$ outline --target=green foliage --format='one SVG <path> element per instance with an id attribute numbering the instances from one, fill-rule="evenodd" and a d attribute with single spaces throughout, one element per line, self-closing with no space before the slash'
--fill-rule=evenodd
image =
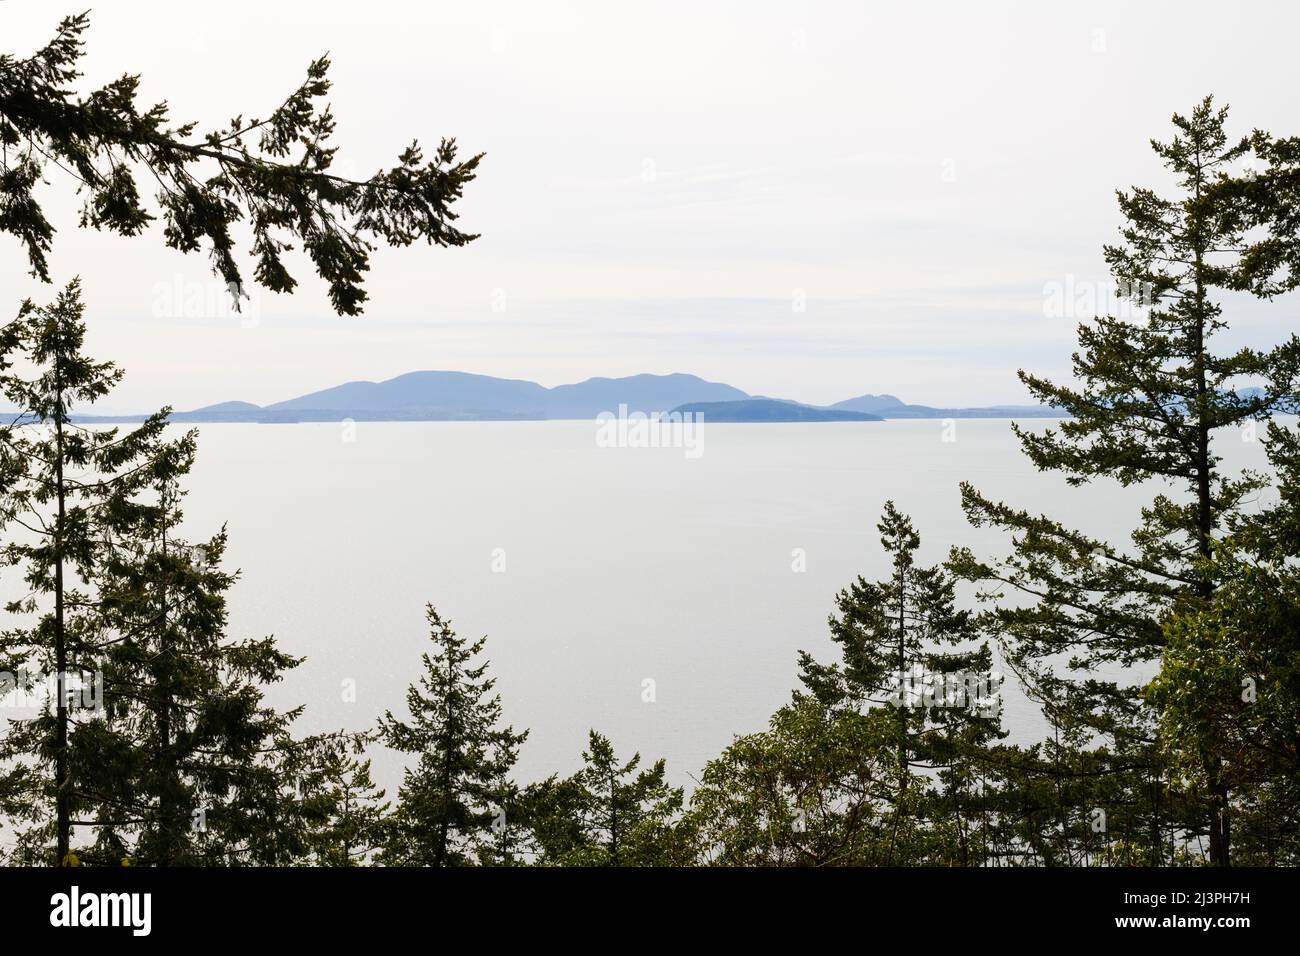
<path id="1" fill-rule="evenodd" d="M 1029 460 L 1076 486 L 1104 477 L 1157 488 L 1128 544 L 1100 541 L 1059 521 L 962 489 L 968 519 L 1010 533 L 1012 553 L 992 562 L 955 548 L 945 566 L 919 566 L 920 538 L 910 519 L 887 501 L 878 529 L 892 569 L 877 583 L 859 578 L 839 594 L 829 625 L 840 659 L 827 664 L 800 653 L 801 687 L 760 732 L 740 736 L 706 766 L 690 799 L 668 783 L 665 763 L 619 758 L 610 739 L 592 730 L 577 773 L 522 786 L 510 778 L 526 735 L 507 726 L 482 651 L 428 606 L 431 649 L 406 697 L 409 718 L 385 713 L 375 733 L 291 737 L 297 710 L 280 713 L 264 703 L 263 689 L 298 664 L 272 641 L 227 638 L 225 529 L 198 544 L 181 537 L 183 483 L 194 461 L 195 435 L 168 438 L 166 410 L 132 431 L 78 426 L 72 413 L 109 393 L 121 372 L 85 357 L 80 287 L 74 282 L 46 309 L 27 302 L 0 332 L 0 390 L 19 416 L 0 428 L 0 570 L 16 569 L 24 588 L 0 637 L 0 672 L 94 676 L 103 706 L 83 708 L 61 694 L 32 717 L 9 721 L 0 743 L 0 816 L 15 828 L 11 862 L 89 864 L 508 866 L 1166 865 L 1300 862 L 1300 433 L 1272 421 L 1264 440 L 1272 475 L 1225 473 L 1213 436 L 1296 408 L 1300 339 L 1293 335 L 1269 351 L 1215 349 L 1226 324 L 1219 298 L 1232 292 L 1271 297 L 1300 285 L 1300 140 L 1226 136 L 1224 112 L 1205 100 L 1156 149 L 1178 186 L 1173 199 L 1143 188 L 1120 194 L 1122 242 L 1105 250 L 1115 280 L 1144 307 L 1137 318 L 1104 316 L 1081 326 L 1072 385 L 1020 373 L 1031 392 L 1071 415 L 1046 431 L 1016 429 Z M 148 223 L 128 163 L 161 175 L 168 242 L 186 251 L 210 243 L 218 271 L 237 282 L 228 227 L 246 215 L 253 226 L 260 282 L 288 291 L 274 230 L 303 235 L 341 313 L 359 310 L 368 233 L 400 245 L 418 238 L 460 245 L 447 211 L 478 159 L 457 166 L 449 143 L 427 167 L 410 151 L 398 169 L 359 185 L 332 177 L 323 60 L 277 113 L 195 141 L 191 126 L 167 131 L 165 109 L 136 113 L 132 77 L 75 102 L 70 94 L 85 18 L 71 18 L 53 44 L 29 61 L 0 58 L 0 144 L 18 147 L 0 173 L 0 228 L 21 237 L 41 278 L 52 234 L 31 194 L 46 159 L 70 165 L 90 186 L 85 223 L 133 235 Z M 1048 737 L 1030 746 L 1005 745 L 990 636 L 1049 724 Z M 393 808 L 374 783 L 365 749 L 376 741 L 411 757 Z M 984 614 L 957 609 L 960 581 L 983 582 Z M 217 165 L 203 183 L 191 178 L 200 159 Z M 1266 164 L 1254 175 L 1235 171 L 1247 156 Z M 1272 482 L 1277 503 L 1250 511 Z M 1238 394 L 1243 378 L 1265 384 Z"/>
<path id="2" fill-rule="evenodd" d="M 1014 553 L 988 564 L 965 550 L 954 551 L 952 565 L 963 577 L 991 584 L 984 596 L 996 600 L 1004 588 L 1019 593 L 1019 603 L 1001 601 L 985 618 L 1006 649 L 1009 663 L 1057 722 L 1078 727 L 1078 747 L 1109 747 L 1128 779 L 1121 802 L 1140 806 L 1145 789 L 1168 776 L 1154 744 L 1157 713 L 1143 700 L 1141 682 L 1104 678 L 1104 668 L 1157 663 L 1166 651 L 1165 617 L 1195 610 L 1213 599 L 1216 584 L 1206 562 L 1243 503 L 1267 484 L 1260 475 L 1224 473 L 1212 442 L 1215 433 L 1265 418 L 1294 400 L 1300 365 L 1300 339 L 1293 335 L 1271 350 L 1215 351 L 1216 337 L 1227 327 L 1217 295 L 1242 291 L 1268 296 L 1295 288 L 1294 245 L 1280 241 L 1278 229 L 1289 213 L 1264 184 L 1294 176 L 1287 151 L 1262 133 L 1232 141 L 1225 131 L 1226 112 L 1205 99 L 1188 117 L 1174 116 L 1175 138 L 1152 146 L 1177 183 L 1172 199 L 1143 188 L 1119 193 L 1123 242 L 1105 249 L 1113 277 L 1139 308 L 1137 317 L 1103 316 L 1079 326 L 1073 385 L 1062 385 L 1022 372 L 1021 379 L 1041 401 L 1061 408 L 1072 417 L 1043 433 L 1016 428 L 1026 454 L 1039 469 L 1060 472 L 1073 486 L 1106 476 L 1128 485 L 1155 481 L 1159 487 L 1126 547 L 1095 539 L 1053 519 L 990 500 L 963 484 L 963 505 L 972 524 L 1002 528 L 1013 536 Z M 1228 863 L 1227 786 L 1214 766 L 1205 768 L 1201 825 L 1183 834 L 1183 843 L 1208 832 L 1212 860 Z M 1161 859 L 1160 801 L 1152 801 L 1147 821 L 1152 859 Z M 1239 171 L 1240 162 L 1251 155 L 1270 164 L 1261 178 Z M 1259 393 L 1239 394 L 1234 387 L 1244 376 L 1264 383 Z"/>
<path id="3" fill-rule="evenodd" d="M 390 865 L 439 866 L 466 865 L 475 861 L 481 852 L 491 852 L 494 821 L 504 808 L 497 802 L 510 792 L 506 780 L 527 733 L 501 726 L 500 696 L 492 692 L 496 680 L 486 677 L 488 662 L 474 663 L 485 647 L 486 637 L 472 642 L 458 636 L 431 604 L 426 610 L 434 650 L 421 655 L 425 670 L 418 684 L 409 687 L 406 697 L 410 720 L 401 720 L 388 711 L 381 720 L 380 733 L 387 747 L 418 757 L 416 765 L 407 768 L 398 795 L 398 804 L 382 859 Z"/>
<path id="4" fill-rule="evenodd" d="M 828 706 L 812 694 L 795 693 L 792 702 L 773 714 L 768 731 L 738 737 L 721 755 L 709 762 L 692 797 L 688 823 L 697 840 L 702 862 L 730 866 L 764 866 L 899 865 L 924 859 L 921 798 L 925 781 L 912 776 L 909 786 L 899 787 L 896 752 L 897 726 L 890 711 L 877 707 L 863 712 Z"/>
<path id="5" fill-rule="evenodd" d="M 226 546 L 225 530 L 196 546 L 175 535 L 181 520 L 179 481 L 192 465 L 192 437 L 176 455 L 156 460 L 152 471 L 153 497 L 133 502 L 132 521 L 115 536 L 97 577 L 99 601 L 86 626 L 105 678 L 106 718 L 84 757 L 87 767 L 116 766 L 102 811 L 105 821 L 99 829 L 102 858 L 111 859 L 122 844 L 143 863 L 285 863 L 302 852 L 295 805 L 285 797 L 285 784 L 301 777 L 305 751 L 291 739 L 291 726 L 302 708 L 280 713 L 264 705 L 262 689 L 301 662 L 277 649 L 272 639 L 232 641 L 226 637 L 226 594 L 236 576 L 220 569 Z"/>
<path id="6" fill-rule="evenodd" d="M 13 626 L 0 633 L 0 670 L 56 689 L 37 717 L 11 721 L 0 750 L 0 765 L 7 780 L 0 788 L 9 814 L 29 825 L 19 837 L 17 859 L 43 859 L 58 864 L 69 852 L 73 814 L 85 804 L 70 758 L 79 729 L 95 724 L 94 709 L 70 706 L 69 691 L 92 683 L 98 664 L 81 611 L 92 599 L 76 587 L 88 583 L 103 561 L 107 549 L 101 535 L 123 526 L 125 502 L 141 487 L 140 473 L 161 450 L 162 415 L 129 433 L 81 428 L 70 421 L 73 406 L 92 403 L 109 392 L 122 375 L 112 364 L 97 364 L 81 353 L 85 333 L 79 284 L 73 281 L 48 308 L 26 301 L 0 335 L 0 391 L 18 414 L 0 429 L 0 530 L 10 535 L 0 549 L 0 567 L 20 569 L 26 593 L 5 607 L 16 620 L 35 619 L 33 626 Z"/>
<path id="7" fill-rule="evenodd" d="M 706 767 L 702 784 L 692 797 L 692 821 L 706 859 L 730 865 L 889 865 L 973 862 L 973 831 L 980 799 L 972 757 L 999 735 L 999 706 L 988 645 L 973 645 L 978 633 L 970 613 L 955 609 L 955 578 L 941 567 L 922 567 L 915 562 L 921 539 L 909 519 L 888 501 L 878 527 L 893 569 L 889 579 L 872 583 L 860 577 L 837 597 L 838 614 L 830 619 L 831 636 L 841 649 L 841 661 L 825 666 L 803 652 L 799 660 L 806 689 L 773 716 L 768 732 L 741 737 Z"/>
<path id="8" fill-rule="evenodd" d="M 386 842 L 390 803 L 384 801 L 384 792 L 373 784 L 370 760 L 360 758 L 371 736 L 339 733 L 311 739 L 308 744 L 312 749 L 312 756 L 301 783 L 302 809 L 310 824 L 306 841 L 311 860 L 319 866 L 342 867 L 366 865 Z"/>
<path id="9" fill-rule="evenodd" d="M 298 662 L 276 650 L 272 640 L 232 642 L 225 639 L 225 594 L 234 577 L 220 570 L 225 531 L 196 547 L 179 538 L 181 485 L 194 460 L 194 435 L 164 439 L 165 411 L 132 431 L 79 426 L 70 419 L 75 406 L 89 405 L 107 393 L 121 375 L 112 364 L 97 364 L 83 354 L 84 327 L 79 287 L 73 282 L 48 309 L 26 303 L 1 340 L 4 395 L 19 408 L 17 420 L 0 429 L 0 529 L 19 532 L 0 549 L 2 565 L 22 568 L 29 591 L 7 610 L 36 620 L 32 627 L 16 626 L 0 635 L 5 671 L 68 676 L 70 686 L 89 685 L 90 695 L 55 695 L 34 718 L 11 720 L 0 748 L 6 771 L 0 794 L 7 815 L 24 823 L 14 856 L 19 862 L 60 861 L 88 829 L 93 840 L 75 848 L 82 863 L 116 864 L 125 854 L 147 864 L 285 862 L 299 849 L 283 782 L 294 778 L 301 755 L 287 735 L 297 710 L 281 715 L 263 705 L 260 687 Z M 27 379 L 14 369 L 21 354 L 35 370 Z"/>
<path id="10" fill-rule="evenodd" d="M 1182 786 L 1198 792 L 1209 786 L 1208 767 L 1236 798 L 1230 808 L 1234 852 L 1237 862 L 1259 865 L 1295 864 L 1300 861 L 1300 843 L 1296 838 L 1296 822 L 1300 817 L 1300 576 L 1293 565 L 1261 563 L 1225 547 L 1216 553 L 1213 572 L 1220 583 L 1209 605 L 1170 617 L 1166 624 L 1167 644 L 1160 673 L 1147 689 L 1148 697 L 1159 711 L 1161 745 Z"/>
<path id="11" fill-rule="evenodd" d="M 238 298 L 246 294 L 236 252 L 235 226 L 250 233 L 255 281 L 275 292 L 290 292 L 298 285 L 282 259 L 298 242 L 327 286 L 334 309 L 342 315 L 359 315 L 367 298 L 363 285 L 373 245 L 407 246 L 419 241 L 446 247 L 464 245 L 477 237 L 456 228 L 453 206 L 475 174 L 481 155 L 460 162 L 454 140 L 444 139 L 429 159 L 415 141 L 400 153 L 397 165 L 358 182 L 332 172 L 337 148 L 330 143 L 336 123 L 328 106 L 319 106 L 330 92 L 327 58 L 310 64 L 304 83 L 263 119 L 235 116 L 226 127 L 199 133 L 195 123 L 172 124 L 165 102 L 144 108 L 137 101 L 139 77 L 127 74 L 81 97 L 74 92 L 89 18 L 82 14 L 64 19 L 52 41 L 29 58 L 0 55 L 0 231 L 16 236 L 26 249 L 33 275 L 49 281 L 48 257 L 55 232 L 37 196 L 47 166 L 59 166 L 74 175 L 85 195 L 80 224 L 135 237 L 157 218 L 142 197 L 142 182 L 157 189 L 166 245 L 187 253 L 206 248 L 215 271 Z"/>
<path id="12" fill-rule="evenodd" d="M 611 740 L 592 729 L 587 750 L 583 754 L 584 767 L 569 779 L 547 781 L 531 793 L 540 864 L 564 866 L 643 866 L 679 864 L 689 859 L 689 850 L 677 820 L 683 801 L 683 790 L 667 785 L 665 762 L 661 759 L 641 770 L 639 753 L 624 761 L 616 756 Z"/>

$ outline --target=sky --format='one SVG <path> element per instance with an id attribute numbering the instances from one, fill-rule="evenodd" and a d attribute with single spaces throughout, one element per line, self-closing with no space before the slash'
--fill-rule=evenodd
<path id="1" fill-rule="evenodd" d="M 1233 130 L 1300 134 L 1294 43 L 1300 8 L 1286 3 L 673 3 L 242 2 L 198 6 L 138 0 L 102 0 L 94 6 L 82 89 L 138 72 L 144 101 L 167 100 L 174 116 L 211 129 L 235 115 L 264 115 L 297 85 L 312 58 L 330 53 L 340 172 L 362 177 L 388 164 L 413 137 L 432 147 L 444 135 L 486 158 L 458 208 L 461 227 L 483 235 L 465 249 L 417 247 L 375 253 L 363 318 L 336 317 L 309 266 L 298 262 L 299 291 L 289 297 L 254 290 L 249 312 L 234 315 L 204 256 L 166 250 L 159 233 L 132 239 L 77 228 L 75 185 L 56 169 L 43 196 L 58 231 L 52 258 L 55 283 L 83 277 L 92 353 L 125 366 L 128 377 L 102 410 L 185 409 L 234 398 L 264 404 L 350 380 L 379 380 L 417 369 L 451 369 L 559 384 L 602 375 L 689 372 L 760 394 L 825 404 L 869 392 L 945 407 L 1027 401 L 1017 368 L 1066 377 L 1081 303 L 1105 302 L 1110 290 L 1101 248 L 1117 236 L 1116 188 L 1170 185 L 1148 144 L 1207 93 L 1233 108 Z M 0 51 L 23 56 L 48 40 L 64 10 L 49 0 L 0 0 Z M 1295 297 L 1267 305 L 1232 303 L 1233 336 L 1264 345 L 1300 326 Z M 0 235 L 0 303 L 51 298 L 55 289 L 28 279 L 19 244 Z"/>

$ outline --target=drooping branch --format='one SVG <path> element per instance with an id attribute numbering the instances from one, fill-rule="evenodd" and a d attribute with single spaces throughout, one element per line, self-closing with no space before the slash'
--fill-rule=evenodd
<path id="1" fill-rule="evenodd" d="M 300 246 L 328 286 L 332 305 L 340 315 L 360 315 L 367 297 L 363 281 L 375 245 L 408 246 L 420 241 L 444 247 L 465 245 L 477 236 L 458 229 L 453 206 L 476 173 L 481 154 L 459 161 L 455 139 L 443 139 L 429 159 L 416 141 L 399 154 L 396 165 L 359 181 L 332 172 L 337 147 L 331 144 L 336 122 L 327 103 L 329 59 L 321 58 L 310 64 L 305 81 L 264 119 L 235 116 L 226 127 L 200 134 L 195 123 L 172 126 L 166 102 L 144 109 L 136 102 L 140 77 L 128 74 L 82 97 L 73 92 L 89 20 L 85 13 L 64 19 L 54 40 L 26 60 L 0 55 L 0 230 L 16 237 L 25 248 L 32 274 L 47 282 L 54 231 L 35 192 L 51 165 L 73 176 L 85 196 L 79 224 L 135 237 L 161 217 L 166 245 L 186 253 L 207 249 L 213 268 L 238 299 L 245 294 L 233 228 L 240 223 L 250 232 L 255 281 L 274 292 L 290 292 L 298 284 L 283 262 L 284 254 Z M 156 185 L 156 209 L 143 201 L 141 181 Z"/>

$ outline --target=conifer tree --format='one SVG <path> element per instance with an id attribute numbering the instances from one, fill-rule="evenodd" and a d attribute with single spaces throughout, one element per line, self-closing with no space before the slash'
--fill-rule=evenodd
<path id="1" fill-rule="evenodd" d="M 955 577 L 942 567 L 922 567 L 915 558 L 921 542 L 909 518 L 887 501 L 878 527 L 882 546 L 891 559 L 891 576 L 877 583 L 860 578 L 837 596 L 838 613 L 828 622 L 842 659 L 826 665 L 800 652 L 802 690 L 773 715 L 767 731 L 740 737 L 708 765 L 693 797 L 688 825 L 703 860 L 728 865 L 913 865 L 929 863 L 976 865 L 987 860 L 988 826 L 983 766 L 992 741 L 1000 737 L 1000 699 L 988 644 L 974 644 L 980 633 L 970 612 L 956 610 Z"/>
<path id="2" fill-rule="evenodd" d="M 913 802 L 903 797 L 914 782 L 913 771 L 936 772 L 945 790 L 929 811 L 949 816 L 955 843 L 954 856 L 969 864 L 968 812 L 973 810 L 974 771 L 971 757 L 999 736 L 1000 698 L 988 643 L 974 644 L 980 633 L 970 612 L 956 609 L 955 577 L 941 566 L 921 567 L 915 557 L 921 541 L 910 519 L 888 501 L 878 525 L 882 547 L 890 557 L 892 569 L 888 579 L 871 583 L 860 577 L 837 597 L 838 614 L 830 619 L 831 636 L 841 649 L 842 660 L 829 666 L 817 663 L 808 653 L 801 654 L 802 681 L 826 706 L 883 707 L 893 710 L 898 812 Z"/>
<path id="3" fill-rule="evenodd" d="M 1183 608 L 1164 621 L 1166 643 L 1159 674 L 1146 689 L 1146 697 L 1159 713 L 1160 743 L 1178 784 L 1204 790 L 1206 767 L 1217 767 L 1234 800 L 1232 832 L 1233 860 L 1254 865 L 1294 865 L 1300 858 L 1300 577 L 1295 570 L 1300 551 L 1300 434 L 1280 421 L 1273 421 L 1263 439 L 1278 491 L 1273 505 L 1257 498 L 1256 507 L 1231 516 L 1228 534 L 1217 544 L 1208 570 L 1216 584 L 1214 596 L 1206 605 Z"/>
<path id="4" fill-rule="evenodd" d="M 227 542 L 225 530 L 196 546 L 179 536 L 181 480 L 193 459 L 192 438 L 173 455 L 153 461 L 154 497 L 134 500 L 134 522 L 116 536 L 104 535 L 110 547 L 97 576 L 99 603 L 86 627 L 88 644 L 97 649 L 104 671 L 106 717 L 97 736 L 83 747 L 86 767 L 118 767 L 116 774 L 101 775 L 100 856 L 109 859 L 118 844 L 129 846 L 137 863 L 151 865 L 215 865 L 284 864 L 300 860 L 305 851 L 304 782 L 313 767 L 311 743 L 292 739 L 291 729 L 303 708 L 278 711 L 265 703 L 264 689 L 302 661 L 278 649 L 273 638 L 232 640 L 227 633 L 226 593 L 237 575 L 222 569 Z"/>
<path id="5" fill-rule="evenodd" d="M 339 733 L 315 738 L 308 742 L 313 751 L 309 768 L 305 773 L 302 787 L 304 811 L 309 821 L 308 847 L 312 860 L 320 866 L 341 867 L 365 865 L 385 843 L 390 804 L 384 800 L 384 792 L 375 785 L 371 776 L 371 761 L 360 757 L 370 736 Z"/>
<path id="6" fill-rule="evenodd" d="M 1214 435 L 1269 416 L 1293 397 L 1300 360 L 1300 340 L 1293 335 L 1271 350 L 1214 348 L 1226 326 L 1221 299 L 1236 291 L 1269 297 L 1295 288 L 1294 237 L 1285 238 L 1284 224 L 1300 207 L 1283 205 L 1286 193 L 1269 185 L 1294 175 L 1270 138 L 1261 133 L 1231 141 L 1225 130 L 1226 112 L 1205 99 L 1187 116 L 1174 116 L 1175 136 L 1152 146 L 1176 180 L 1172 198 L 1143 187 L 1119 193 L 1122 242 L 1104 249 L 1116 285 L 1135 304 L 1134 315 L 1105 315 L 1079 325 L 1073 384 L 1059 384 L 1022 371 L 1019 377 L 1040 401 L 1061 409 L 1071 417 L 1046 431 L 1016 428 L 1026 456 L 1041 470 L 1059 471 L 1072 486 L 1110 477 L 1125 485 L 1153 482 L 1159 486 L 1127 546 L 1097 539 L 1052 518 L 990 500 L 968 484 L 963 485 L 963 507 L 974 525 L 999 527 L 1013 534 L 1014 554 L 985 564 L 967 550 L 952 556 L 964 576 L 1020 593 L 1020 606 L 1002 604 L 988 621 L 1007 646 L 1012 667 L 1039 695 L 1068 706 L 1126 783 L 1129 800 L 1167 777 L 1153 744 L 1156 714 L 1142 702 L 1140 684 L 1102 674 L 1100 668 L 1158 663 L 1168 644 L 1162 621 L 1168 613 L 1206 606 L 1217 587 L 1208 563 L 1230 517 L 1263 483 L 1259 476 L 1226 474 L 1214 447 Z M 1210 861 L 1224 866 L 1230 861 L 1229 788 L 1217 765 L 1204 768 L 1199 831 L 1208 834 Z M 1147 861 L 1161 863 L 1163 822 L 1152 819 Z M 1254 154 L 1270 164 L 1262 175 L 1245 173 L 1239 167 Z M 1257 391 L 1238 392 L 1242 380 L 1262 383 Z M 1053 671 L 1057 659 L 1068 659 L 1068 675 Z M 1163 800 L 1148 801 L 1156 815 Z"/>
<path id="7" fill-rule="evenodd" d="M 679 820 L 684 790 L 668 785 L 664 759 L 642 769 L 639 753 L 624 761 L 617 756 L 610 739 L 591 729 L 582 769 L 566 780 L 550 780 L 533 799 L 537 808 L 537 832 L 544 864 L 567 866 L 631 866 L 670 865 L 683 862 L 691 853 Z"/>
<path id="8" fill-rule="evenodd" d="M 82 427 L 72 420 L 73 409 L 90 405 L 113 388 L 121 374 L 111 363 L 96 363 L 82 354 L 84 327 L 79 283 L 73 280 L 47 308 L 25 301 L 16 318 L 0 332 L 0 390 L 17 415 L 0 427 L 0 531 L 7 535 L 0 549 L 0 567 L 19 569 L 26 592 L 6 606 L 8 613 L 34 619 L 36 624 L 4 630 L 0 652 L 4 670 L 38 682 L 54 692 L 40 716 L 12 721 L 0 749 L 0 765 L 9 779 L 7 794 L 13 815 L 36 826 L 23 835 L 20 853 L 33 860 L 49 853 L 54 864 L 69 860 L 74 813 L 80 806 L 71 764 L 74 732 L 97 719 L 98 706 L 83 706 L 94 687 L 99 661 L 86 645 L 80 615 L 90 598 L 78 586 L 91 580 L 104 556 L 99 532 L 121 520 L 115 504 L 158 447 L 165 418 L 158 414 L 130 432 Z M 21 374 L 30 365 L 32 377 Z"/>
<path id="9" fill-rule="evenodd" d="M 390 865 L 441 867 L 472 864 L 483 847 L 492 842 L 493 822 L 503 809 L 493 801 L 500 799 L 502 782 L 517 761 L 518 749 L 528 735 L 501 725 L 502 709 L 499 695 L 492 692 L 496 680 L 487 676 L 488 662 L 475 663 L 486 643 L 486 637 L 472 641 L 459 637 L 430 603 L 426 612 L 434 650 L 422 654 L 424 673 L 405 695 L 410 717 L 405 721 L 388 712 L 381 718 L 379 732 L 388 747 L 417 758 L 415 765 L 406 769 L 383 858 Z"/>
<path id="10" fill-rule="evenodd" d="M 103 396 L 121 376 L 115 366 L 86 358 L 80 292 L 75 281 L 45 310 L 27 303 L 3 335 L 3 393 L 19 409 L 18 418 L 0 429 L 0 527 L 10 536 L 0 551 L 4 566 L 21 567 L 29 592 L 8 607 L 36 623 L 4 632 L 2 649 L 9 665 L 67 675 L 94 688 L 93 708 L 62 693 L 34 719 L 11 721 L 1 749 L 9 783 L 2 788 L 10 815 L 26 823 L 15 858 L 117 864 L 124 856 L 146 864 L 287 862 L 299 848 L 295 803 L 285 785 L 298 776 L 304 753 L 287 735 L 297 711 L 280 714 L 263 705 L 261 688 L 297 663 L 267 640 L 232 642 L 225 638 L 225 594 L 234 576 L 219 569 L 225 546 L 225 531 L 196 548 L 179 537 L 181 482 L 194 460 L 195 435 L 165 439 L 165 410 L 132 431 L 79 425 L 72 416 Z M 35 368 L 35 377 L 25 378 L 16 369 L 20 356 Z M 86 829 L 94 834 L 90 843 L 72 839 Z"/>

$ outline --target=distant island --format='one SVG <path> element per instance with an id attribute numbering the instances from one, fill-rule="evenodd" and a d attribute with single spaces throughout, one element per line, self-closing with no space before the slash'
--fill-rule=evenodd
<path id="1" fill-rule="evenodd" d="M 929 418 L 1027 418 L 1060 417 L 1059 410 L 1037 406 L 1003 406 L 967 408 L 945 408 L 908 404 L 890 394 L 866 394 L 824 407 L 748 393 L 727 384 L 707 381 L 692 374 L 639 375 L 617 378 L 600 377 L 549 388 L 535 382 L 452 371 L 414 371 L 382 382 L 354 381 L 265 406 L 239 401 L 229 401 L 189 411 L 172 413 L 176 422 L 230 422 L 285 423 L 321 421 L 478 421 L 591 419 L 624 406 L 630 411 L 648 414 L 695 410 L 711 421 L 860 421 Z M 133 421 L 143 416 L 86 416 L 82 421 Z"/>
<path id="2" fill-rule="evenodd" d="M 769 399 L 747 399 L 735 401 L 687 403 L 674 409 L 674 413 L 701 415 L 705 422 L 818 422 L 841 421 L 883 421 L 881 416 L 858 411 L 810 406 L 788 401 Z"/>

